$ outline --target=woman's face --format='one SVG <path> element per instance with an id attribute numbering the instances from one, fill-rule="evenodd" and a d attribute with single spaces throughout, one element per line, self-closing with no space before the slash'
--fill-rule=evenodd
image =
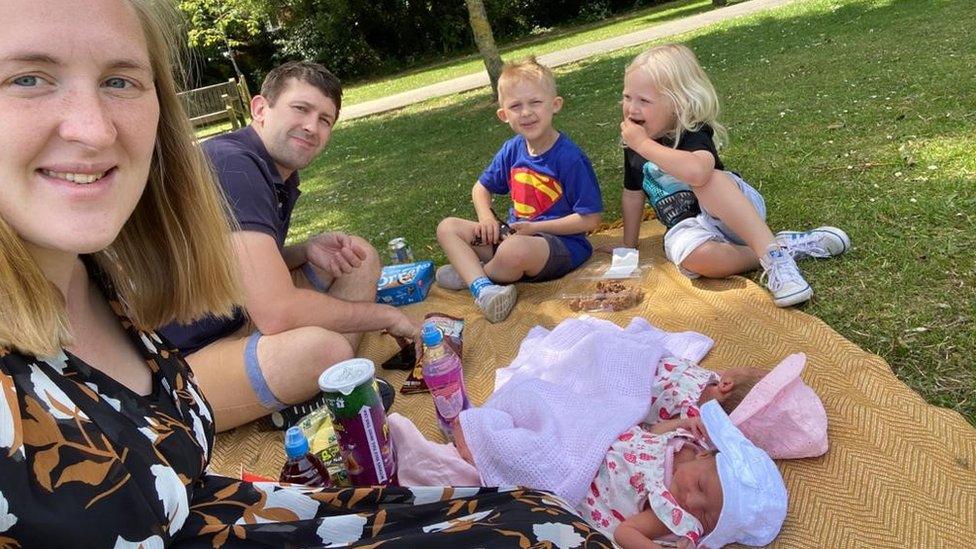
<path id="1" fill-rule="evenodd" d="M 128 0 L 5 0 L 0 27 L 0 215 L 32 249 L 74 254 L 94 252 L 106 248 L 115 238 L 134 209 L 146 185 L 160 113 L 146 43 L 138 17 Z"/>

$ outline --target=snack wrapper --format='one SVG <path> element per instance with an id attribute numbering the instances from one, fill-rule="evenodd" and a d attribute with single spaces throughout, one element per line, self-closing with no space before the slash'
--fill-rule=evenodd
<path id="1" fill-rule="evenodd" d="M 297 424 L 302 430 L 309 442 L 310 451 L 321 460 L 328 470 L 333 486 L 342 487 L 347 487 L 351 485 L 348 476 L 347 470 L 341 454 L 339 445 L 328 407 L 322 406 L 302 418 Z"/>
<path id="2" fill-rule="evenodd" d="M 425 322 L 431 322 L 443 333 L 445 344 L 463 360 L 462 347 L 464 320 L 438 312 L 432 312 L 425 315 Z M 424 360 L 424 347 L 418 342 L 414 367 L 400 389 L 401 394 L 413 394 L 430 392 L 423 378 L 422 367 Z"/>

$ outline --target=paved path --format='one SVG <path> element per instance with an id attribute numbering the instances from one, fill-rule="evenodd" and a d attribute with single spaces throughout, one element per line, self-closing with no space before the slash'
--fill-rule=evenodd
<path id="1" fill-rule="evenodd" d="M 643 30 L 616 37 L 598 41 L 539 56 L 539 61 L 548 66 L 553 67 L 573 62 L 596 55 L 695 30 L 708 25 L 792 3 L 798 0 L 750 0 L 650 27 Z M 487 72 L 483 71 L 378 99 L 345 107 L 342 112 L 341 119 L 348 120 L 397 109 L 412 104 L 489 85 Z"/>

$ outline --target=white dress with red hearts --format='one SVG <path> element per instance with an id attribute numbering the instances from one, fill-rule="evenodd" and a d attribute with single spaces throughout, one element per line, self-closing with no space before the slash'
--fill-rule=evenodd
<path id="1" fill-rule="evenodd" d="M 583 518 L 591 525 L 609 537 L 623 521 L 650 507 L 661 521 L 678 537 L 687 537 L 696 546 L 703 532 L 702 525 L 695 517 L 679 506 L 667 487 L 671 477 L 673 456 L 685 444 L 696 444 L 693 437 L 687 432 L 682 430 L 656 435 L 635 426 L 620 436 L 610 448 L 580 508 Z"/>
<path id="2" fill-rule="evenodd" d="M 652 425 L 660 420 L 700 416 L 697 403 L 706 385 L 718 381 L 719 375 L 698 365 L 696 361 L 674 357 L 662 357 L 658 364 L 652 387 L 651 408 L 644 422 Z"/>

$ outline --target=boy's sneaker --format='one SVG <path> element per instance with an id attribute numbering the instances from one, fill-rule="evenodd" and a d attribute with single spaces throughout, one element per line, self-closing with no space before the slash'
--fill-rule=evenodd
<path id="1" fill-rule="evenodd" d="M 498 285 L 492 284 L 481 289 L 480 293 L 476 299 L 477 304 L 491 323 L 496 323 L 506 319 L 517 301 L 517 292 L 516 288 L 513 284 L 505 285 Z"/>
<path id="2" fill-rule="evenodd" d="M 275 428 L 282 430 L 286 430 L 290 427 L 296 425 L 304 417 L 314 411 L 326 405 L 324 393 L 320 392 L 310 400 L 290 406 L 274 412 L 270 416 L 270 421 Z M 392 386 L 386 381 L 378 377 L 376 380 L 380 396 L 385 412 L 388 412 L 395 398 L 395 392 Z"/>
<path id="3" fill-rule="evenodd" d="M 453 266 L 449 264 L 440 267 L 436 270 L 435 279 L 439 287 L 450 290 L 460 290 L 466 288 L 467 285 Z"/>
<path id="4" fill-rule="evenodd" d="M 774 244 L 760 260 L 764 272 L 760 280 L 764 282 L 774 299 L 774 303 L 780 307 L 788 307 L 810 299 L 813 294 L 813 290 L 800 273 L 794 260 L 788 252 L 783 248 L 778 247 Z"/>
<path id="5" fill-rule="evenodd" d="M 782 231 L 776 234 L 776 242 L 786 248 L 796 261 L 810 258 L 827 258 L 842 254 L 850 248 L 851 242 L 847 234 L 839 228 L 828 226 L 824 226 L 808 231 Z"/>

